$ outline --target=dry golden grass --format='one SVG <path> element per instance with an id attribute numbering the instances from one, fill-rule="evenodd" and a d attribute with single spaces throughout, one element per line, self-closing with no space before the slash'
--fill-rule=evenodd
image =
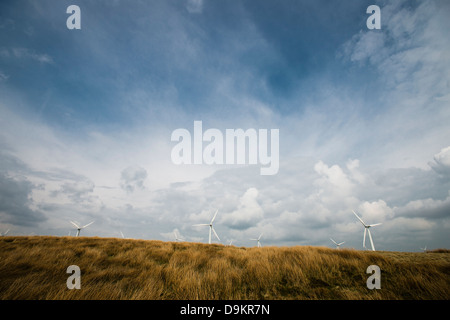
<path id="1" fill-rule="evenodd" d="M 446 252 L 420 253 L 390 252 L 373 252 L 344 249 L 338 250 L 311 246 L 249 248 L 229 246 L 110 238 L 66 237 L 11 237 L 0 237 L 0 299 L 93 299 L 97 300 L 124 299 L 150 299 L 154 300 L 203 299 L 241 300 L 250 299 L 429 299 L 449 300 L 450 296 L 450 254 Z M 366 270 L 369 265 L 378 265 L 381 270 L 381 289 L 369 290 L 366 285 L 367 277 Z M 69 290 L 65 284 L 69 276 L 66 272 L 68 265 L 78 265 L 81 270 L 81 289 Z"/>

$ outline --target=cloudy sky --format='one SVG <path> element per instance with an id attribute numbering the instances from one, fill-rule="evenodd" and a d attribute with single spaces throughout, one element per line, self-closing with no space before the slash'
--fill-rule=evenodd
<path id="1" fill-rule="evenodd" d="M 263 233 L 261 244 L 278 246 L 313 245 L 334 247 L 330 237 L 350 248 L 362 249 L 363 228 L 351 211 L 356 210 L 366 223 L 383 223 L 371 229 L 377 250 L 420 251 L 419 247 L 450 248 L 450 42 L 450 2 L 445 0 L 413 1 L 238 0 L 66 1 L 1 1 L 0 13 L 0 233 L 10 229 L 10 235 L 74 235 L 70 220 L 85 224 L 96 221 L 81 233 L 86 236 L 121 237 L 174 241 L 174 231 L 188 241 L 208 242 L 208 229 L 191 225 L 208 222 L 218 208 L 215 228 L 223 243 L 233 240 L 236 246 L 254 246 L 252 239 Z M 176 165 L 171 160 L 172 132 L 180 127 L 192 131 L 195 120 L 202 121 L 203 129 L 279 129 L 279 172 L 275 175 L 260 175 L 260 165 Z M 74 3 L 81 8 L 81 30 L 68 30 L 66 8 Z M 366 8 L 374 3 L 381 8 L 381 30 L 368 29 Z"/>

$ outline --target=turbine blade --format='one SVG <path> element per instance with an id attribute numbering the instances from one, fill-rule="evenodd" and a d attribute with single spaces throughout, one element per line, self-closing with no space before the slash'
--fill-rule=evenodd
<path id="1" fill-rule="evenodd" d="M 337 245 L 341 245 L 345 243 L 346 242 L 342 242 Z"/>
<path id="2" fill-rule="evenodd" d="M 371 233 L 369 229 L 368 231 L 369 237 L 371 244 L 373 252 L 374 250 L 375 252 L 375 249 L 371 235 Z"/>
<path id="3" fill-rule="evenodd" d="M 192 225 L 195 226 L 210 226 L 210 224 L 194 224 L 196 225 Z"/>
<path id="4" fill-rule="evenodd" d="M 337 244 L 331 237 L 330 239 L 331 241 L 337 245 Z"/>
<path id="5" fill-rule="evenodd" d="M 80 228 L 75 222 L 71 221 L 70 221 L 76 228 Z"/>
<path id="6" fill-rule="evenodd" d="M 218 209 L 217 209 L 212 219 L 210 224 L 212 224 L 215 219 L 218 212 Z"/>
<path id="7" fill-rule="evenodd" d="M 264 233 L 261 233 L 257 240 L 259 241 L 261 238 L 263 234 Z"/>
<path id="8" fill-rule="evenodd" d="M 376 223 L 378 224 L 374 224 L 368 225 L 371 227 L 377 226 L 383 224 L 381 223 Z"/>
<path id="9" fill-rule="evenodd" d="M 85 228 L 95 222 L 93 221 L 91 222 L 81 228 Z"/>
<path id="10" fill-rule="evenodd" d="M 354 214 L 359 220 L 363 225 L 364 226 L 366 227 L 366 225 L 362 219 L 355 213 L 356 212 L 352 210 Z"/>
<path id="11" fill-rule="evenodd" d="M 214 233 L 218 240 L 221 241 L 219 237 L 213 227 L 211 227 L 211 229 Z"/>

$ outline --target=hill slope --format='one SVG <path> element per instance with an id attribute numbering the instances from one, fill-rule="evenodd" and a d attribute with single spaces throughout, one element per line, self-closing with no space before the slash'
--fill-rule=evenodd
<path id="1" fill-rule="evenodd" d="M 196 243 L 184 243 L 110 238 L 66 237 L 49 237 L 45 236 L 19 237 L 0 237 L 0 299 L 226 299 L 439 299 L 450 300 L 450 253 L 372 252 L 347 249 L 338 250 L 311 246 L 250 248 Z M 69 275 L 66 271 L 69 265 L 78 265 L 81 271 L 81 289 L 68 290 L 66 283 Z M 365 272 L 369 265 L 378 265 L 381 270 L 381 289 L 367 289 L 366 282 L 370 275 Z"/>

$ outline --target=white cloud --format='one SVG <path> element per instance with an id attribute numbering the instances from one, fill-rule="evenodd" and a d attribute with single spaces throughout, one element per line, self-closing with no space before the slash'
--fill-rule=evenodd
<path id="1" fill-rule="evenodd" d="M 361 72 L 373 72 L 378 80 L 372 83 L 373 88 L 367 88 L 379 94 L 379 100 L 366 99 L 363 103 L 374 110 L 369 122 L 352 131 L 354 136 L 346 136 L 352 140 L 361 141 L 361 145 L 369 150 L 367 158 L 359 158 L 367 163 L 371 157 L 379 167 L 414 167 L 426 168 L 429 154 L 448 144 L 450 111 L 446 99 L 450 91 L 450 42 L 445 33 L 450 27 L 447 15 L 443 12 L 450 7 L 442 2 L 424 1 L 415 6 L 410 6 L 408 1 L 394 1 L 382 7 L 382 30 L 362 30 L 343 45 L 339 56 L 354 67 L 361 67 Z M 348 121 L 349 126 L 353 126 L 354 121 Z M 371 107 L 371 103 L 378 103 Z M 362 125 L 361 120 L 357 121 Z"/>
<path id="2" fill-rule="evenodd" d="M 0 82 L 8 80 L 9 76 L 4 73 L 0 70 Z"/>
<path id="3" fill-rule="evenodd" d="M 95 187 L 93 182 L 88 179 L 82 179 L 84 180 L 69 182 L 67 181 L 62 184 L 60 189 L 52 193 L 55 196 L 59 196 L 57 195 L 63 194 L 67 196 L 71 201 L 80 203 L 85 201 L 89 201 L 90 196 L 93 192 Z"/>
<path id="4" fill-rule="evenodd" d="M 203 0 L 187 0 L 186 9 L 187 7 L 188 12 L 193 13 L 202 13 L 203 9 Z"/>
<path id="5" fill-rule="evenodd" d="M 27 48 L 20 47 L 16 47 L 10 49 L 4 48 L 0 51 L 0 55 L 4 58 L 30 59 L 43 63 L 51 64 L 54 62 L 52 57 L 47 54 L 43 53 L 37 53 Z"/>
<path id="6" fill-rule="evenodd" d="M 349 57 L 350 61 L 364 63 L 368 60 L 372 63 L 378 63 L 381 57 L 386 55 L 384 46 L 385 44 L 385 35 L 380 32 L 372 32 L 360 31 L 357 35 L 353 36 L 352 40 L 345 45 L 343 54 Z"/>
<path id="7" fill-rule="evenodd" d="M 450 146 L 449 146 L 445 148 L 444 148 L 438 153 L 434 155 L 434 162 L 429 162 L 430 167 L 431 167 L 437 172 L 441 174 L 449 176 L 450 174 Z"/>
<path id="8" fill-rule="evenodd" d="M 439 164 L 446 167 L 450 167 L 450 146 L 447 147 L 442 149 L 441 150 L 441 151 L 434 156 L 434 160 Z"/>
<path id="9" fill-rule="evenodd" d="M 428 220 L 424 218 L 410 218 L 401 217 L 391 220 L 393 221 L 389 224 L 389 228 L 394 232 L 403 232 L 407 234 L 411 234 L 412 232 L 427 231 L 432 231 L 436 224 L 435 222 Z"/>
<path id="10" fill-rule="evenodd" d="M 337 165 L 332 165 L 334 166 L 329 167 L 320 160 L 314 167 L 315 171 L 320 175 L 326 179 L 330 184 L 345 192 L 350 192 L 353 187 L 353 185 L 341 168 Z"/>
<path id="11" fill-rule="evenodd" d="M 130 166 L 126 168 L 121 172 L 120 186 L 128 193 L 132 193 L 136 189 L 145 189 L 144 183 L 147 177 L 147 171 L 143 168 L 139 166 Z"/>
<path id="12" fill-rule="evenodd" d="M 381 223 L 390 218 L 394 215 L 392 208 L 388 207 L 385 201 L 380 199 L 381 200 L 371 202 L 365 201 L 359 206 L 359 211 L 362 215 L 361 217 L 366 224 L 370 224 Z"/>
<path id="13" fill-rule="evenodd" d="M 450 218 L 450 190 L 448 190 L 448 196 L 444 199 L 432 199 L 434 198 L 417 199 L 409 201 L 407 204 L 401 207 L 396 207 L 395 210 L 396 216 L 411 217 L 419 217 L 431 219 Z"/>
<path id="14" fill-rule="evenodd" d="M 46 216 L 42 211 L 30 208 L 33 204 L 33 200 L 31 197 L 32 190 L 37 187 L 31 183 L 28 179 L 21 177 L 11 177 L 0 171 L 0 223 L 7 223 L 12 225 L 27 226 L 35 226 L 40 222 L 47 220 Z"/>
<path id="15" fill-rule="evenodd" d="M 238 206 L 233 212 L 225 214 L 221 221 L 232 228 L 245 229 L 256 224 L 264 217 L 264 213 L 258 201 L 258 197 L 259 193 L 256 188 L 249 188 L 242 196 L 239 200 Z"/>
<path id="16" fill-rule="evenodd" d="M 349 175 L 351 179 L 357 183 L 362 184 L 366 183 L 367 178 L 359 169 L 359 162 L 361 162 L 357 159 L 349 159 L 346 164 L 346 166 L 349 171 L 350 175 Z"/>
<path id="17" fill-rule="evenodd" d="M 349 176 L 340 166 L 336 165 L 329 166 L 320 161 L 314 165 L 314 169 L 319 176 L 314 182 L 316 197 L 311 199 L 315 206 L 322 206 L 330 210 L 332 207 L 335 210 L 353 204 L 355 200 L 355 183 L 351 180 Z"/>

